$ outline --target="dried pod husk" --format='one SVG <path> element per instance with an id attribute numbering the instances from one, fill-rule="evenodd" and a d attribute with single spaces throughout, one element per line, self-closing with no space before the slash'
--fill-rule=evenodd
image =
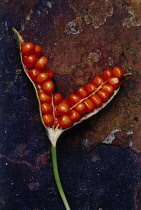
<path id="1" fill-rule="evenodd" d="M 117 88 L 119 89 L 115 89 L 114 92 L 109 98 L 106 102 L 102 103 L 102 104 L 100 107 L 96 108 L 91 112 L 89 112 L 81 116 L 79 120 L 75 122 L 73 122 L 71 126 L 67 128 L 64 128 L 64 129 L 58 126 L 55 129 L 54 126 L 46 126 L 43 120 L 42 115 L 41 107 L 41 103 L 39 99 L 39 92 L 41 88 L 41 85 L 38 84 L 38 85 L 30 78 L 29 73 L 29 69 L 24 65 L 23 60 L 22 54 L 21 51 L 21 46 L 24 42 L 24 41 L 22 37 L 19 33 L 15 28 L 13 28 L 13 32 L 15 33 L 18 43 L 20 52 L 21 62 L 23 66 L 24 71 L 27 76 L 33 85 L 39 105 L 39 111 L 41 120 L 44 127 L 47 132 L 48 137 L 51 142 L 51 143 L 55 148 L 56 146 L 57 141 L 62 133 L 80 123 L 85 120 L 86 120 L 96 114 L 106 106 L 112 100 L 119 90 L 120 87 Z M 87 97 L 83 99 L 80 100 L 83 101 L 88 98 L 93 94 L 97 92 L 102 86 L 105 82 L 99 86 L 96 90 Z M 54 106 L 53 101 L 52 99 L 52 104 L 54 108 Z"/>

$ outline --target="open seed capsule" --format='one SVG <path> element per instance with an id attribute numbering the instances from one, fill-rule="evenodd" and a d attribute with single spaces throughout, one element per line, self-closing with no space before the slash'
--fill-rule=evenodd
<path id="1" fill-rule="evenodd" d="M 32 43 L 24 43 L 24 41 L 18 32 L 14 29 L 13 29 L 17 36 L 20 42 L 20 49 L 21 61 L 23 65 L 24 70 L 26 74 L 32 83 L 35 89 L 39 103 L 40 116 L 44 126 L 48 132 L 49 138 L 53 146 L 57 146 L 56 145 L 57 140 L 62 133 L 66 130 L 87 119 L 95 114 L 105 107 L 109 103 L 119 90 L 120 83 L 120 79 L 123 74 L 122 69 L 118 67 L 113 68 L 112 70 L 108 69 L 104 70 L 101 77 L 96 75 L 92 80 L 92 82 L 87 84 L 83 87 L 78 88 L 75 94 L 71 94 L 68 99 L 63 99 L 61 93 L 54 93 L 55 88 L 53 80 L 54 76 L 54 72 L 52 70 L 46 69 L 48 62 L 48 58 L 45 56 L 41 56 L 42 49 L 39 45 L 35 45 Z"/>

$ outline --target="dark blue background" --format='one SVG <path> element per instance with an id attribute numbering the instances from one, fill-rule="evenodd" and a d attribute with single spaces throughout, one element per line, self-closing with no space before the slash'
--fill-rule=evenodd
<path id="1" fill-rule="evenodd" d="M 47 138 L 39 118 L 38 106 L 34 90 L 32 86 L 23 71 L 20 61 L 19 54 L 15 37 L 11 29 L 15 19 L 11 17 L 2 17 L 0 23 L 1 32 L 0 39 L 0 74 L 1 78 L 0 83 L 0 112 L 1 120 L 0 124 L 1 146 L 0 150 L 1 156 L 1 171 L 0 169 L 1 181 L 0 195 L 1 197 L 0 204 L 2 210 L 33 210 L 37 209 L 42 210 L 63 210 L 64 208 L 55 184 L 53 175 L 50 154 L 50 143 Z M 80 143 L 75 148 L 71 146 L 67 140 L 69 135 L 77 131 L 77 127 L 66 133 L 58 143 L 58 160 L 60 176 L 70 205 L 73 210 L 96 210 L 100 209 L 105 210 L 126 210 L 130 210 L 135 209 L 135 203 L 140 204 L 139 210 L 141 208 L 140 195 L 141 171 L 140 162 L 141 162 L 140 155 L 135 153 L 129 148 L 123 149 L 117 146 L 100 144 L 88 152 Z M 17 28 L 19 28 L 20 22 L 20 18 L 17 17 Z M 83 126 L 88 126 L 86 121 Z"/>

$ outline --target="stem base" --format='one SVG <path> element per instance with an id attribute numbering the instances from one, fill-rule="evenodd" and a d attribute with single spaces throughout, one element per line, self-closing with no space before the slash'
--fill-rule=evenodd
<path id="1" fill-rule="evenodd" d="M 58 170 L 57 159 L 57 151 L 55 146 L 54 148 L 53 144 L 51 147 L 52 159 L 53 168 L 54 176 L 56 183 L 57 187 L 63 202 L 65 206 L 66 210 L 70 210 L 70 208 L 64 192 L 60 179 Z"/>

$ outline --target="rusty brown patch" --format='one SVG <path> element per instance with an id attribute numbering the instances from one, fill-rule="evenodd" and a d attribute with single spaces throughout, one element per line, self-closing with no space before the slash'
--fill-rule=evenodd
<path id="1" fill-rule="evenodd" d="M 70 0 L 70 6 L 74 11 L 76 14 L 77 19 L 79 19 L 83 21 L 85 21 L 86 24 L 89 25 L 91 24 L 94 28 L 98 28 L 106 22 L 107 18 L 113 15 L 113 2 L 111 1 L 105 1 L 101 0 L 97 1 L 86 1 L 82 0 L 81 2 L 80 0 L 74 1 L 76 2 Z"/>
<path id="2" fill-rule="evenodd" d="M 119 132 L 115 134 L 115 140 L 111 143 L 113 144 L 122 147 L 120 148 L 125 148 L 130 146 L 130 139 L 132 138 L 132 134 L 128 134 L 127 132 L 121 131 L 123 132 Z"/>
<path id="3" fill-rule="evenodd" d="M 90 139 L 90 144 L 94 145 L 104 140 L 112 130 L 116 129 L 134 132 L 133 133 L 133 146 L 141 151 L 141 102 L 140 98 L 141 92 L 141 61 L 140 57 L 141 53 L 141 38 L 140 13 L 141 7 L 138 1 L 132 0 L 114 1 L 110 0 L 106 1 L 96 1 L 84 0 L 70 1 L 72 0 L 64 1 L 59 0 L 57 5 L 52 5 L 47 14 L 45 5 L 42 5 L 34 10 L 29 19 L 23 22 L 21 33 L 26 40 L 31 40 L 43 46 L 44 54 L 49 57 L 50 62 L 48 67 L 56 72 L 55 82 L 58 91 L 62 92 L 64 97 L 68 97 L 69 94 L 75 92 L 78 86 L 82 86 L 91 81 L 94 75 L 100 75 L 103 70 L 107 68 L 112 68 L 115 66 L 119 66 L 123 68 L 124 72 L 131 72 L 133 76 L 127 77 L 123 80 L 121 89 L 117 96 L 113 100 L 106 108 L 83 124 L 83 129 L 80 125 L 76 133 L 68 138 L 73 139 L 77 138 L 76 144 L 83 139 L 80 134 L 84 129 L 83 138 L 84 139 Z M 126 141 L 122 143 L 126 145 Z"/>

